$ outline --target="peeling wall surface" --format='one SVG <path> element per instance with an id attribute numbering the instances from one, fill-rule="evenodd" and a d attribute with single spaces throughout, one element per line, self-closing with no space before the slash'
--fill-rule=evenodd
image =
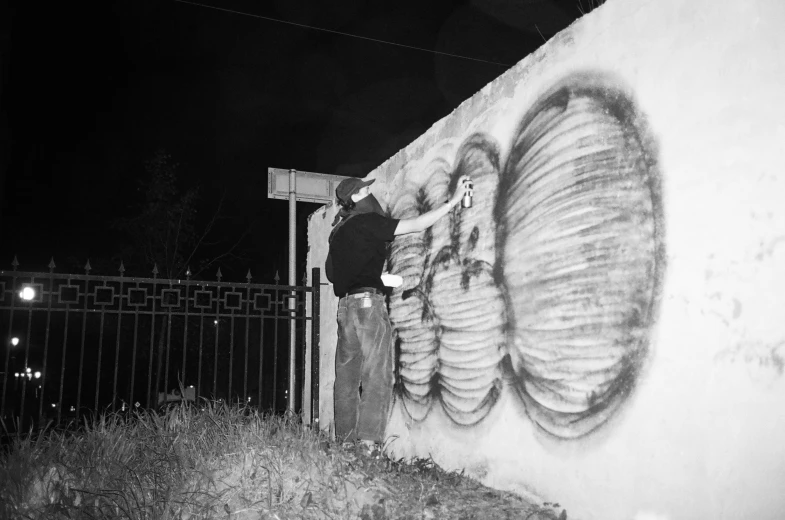
<path id="1" fill-rule="evenodd" d="M 780 0 L 611 0 L 571 26 L 486 87 L 369 175 L 377 180 L 371 190 L 394 218 L 412 218 L 446 201 L 461 175 L 471 175 L 475 188 L 474 207 L 456 211 L 423 233 L 398 237 L 389 250 L 388 268 L 405 279 L 390 295 L 390 314 L 395 330 L 395 398 L 387 434 L 394 457 L 431 457 L 445 468 L 462 470 L 496 488 L 511 490 L 538 501 L 557 501 L 576 519 L 780 519 L 785 512 L 785 128 L 785 3 Z M 331 428 L 337 298 L 324 286 L 321 300 L 320 403 L 321 428 Z M 323 267 L 335 206 L 326 206 L 309 220 L 309 267 Z"/>

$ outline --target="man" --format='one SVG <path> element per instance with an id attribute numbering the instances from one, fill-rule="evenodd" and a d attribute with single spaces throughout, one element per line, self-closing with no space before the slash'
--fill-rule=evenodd
<path id="1" fill-rule="evenodd" d="M 388 314 L 381 275 L 386 257 L 387 245 L 395 236 L 423 231 L 448 214 L 455 205 L 459 204 L 465 193 L 471 194 L 470 178 L 462 177 L 451 200 L 429 212 L 412 219 L 400 220 L 387 217 L 375 197 L 370 192 L 370 185 L 374 182 L 351 178 L 343 180 L 336 189 L 336 199 L 341 208 L 333 223 L 335 227 L 329 237 L 329 250 L 326 267 L 327 278 L 333 283 L 335 295 L 340 298 L 337 314 L 338 334 L 335 364 L 334 409 L 336 439 L 341 442 L 360 441 L 369 448 L 382 443 L 392 397 L 393 377 L 392 330 Z"/>

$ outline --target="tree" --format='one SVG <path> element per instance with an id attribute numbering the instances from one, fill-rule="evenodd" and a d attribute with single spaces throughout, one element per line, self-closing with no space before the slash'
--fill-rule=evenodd
<path id="1" fill-rule="evenodd" d="M 196 278 L 208 268 L 221 260 L 225 265 L 248 260 L 235 252 L 250 230 L 246 229 L 232 242 L 225 241 L 226 233 L 221 233 L 223 239 L 213 240 L 213 236 L 217 234 L 217 224 L 224 218 L 221 213 L 225 196 L 222 196 L 217 206 L 206 219 L 200 219 L 198 209 L 201 202 L 198 187 L 180 188 L 178 180 L 179 166 L 166 151 L 161 149 L 156 152 L 151 159 L 145 162 L 146 177 L 140 182 L 138 191 L 143 195 L 132 208 L 131 216 L 114 221 L 114 227 L 123 234 L 123 245 L 118 255 L 127 267 L 149 269 L 155 268 L 159 276 L 165 279 Z M 157 356 L 155 382 L 159 382 L 167 335 L 167 320 L 161 319 L 157 329 Z M 182 331 L 175 330 L 179 325 L 173 324 L 168 336 L 182 338 Z M 188 341 L 192 350 L 194 342 Z"/>
<path id="2" fill-rule="evenodd" d="M 198 186 L 181 190 L 178 186 L 178 165 L 164 149 L 156 152 L 152 158 L 144 163 L 147 177 L 140 182 L 139 191 L 144 193 L 144 199 L 137 204 L 131 217 L 115 220 L 114 227 L 126 235 L 125 246 L 119 256 L 130 265 L 155 266 L 162 277 L 173 279 L 183 277 L 189 268 L 193 267 L 192 274 L 195 278 L 206 269 L 221 260 L 232 262 L 245 259 L 236 254 L 237 248 L 248 233 L 247 229 L 231 244 L 219 241 L 213 243 L 209 240 L 215 231 L 216 225 L 222 218 L 223 196 L 207 221 L 199 221 L 197 208 L 200 201 Z"/>

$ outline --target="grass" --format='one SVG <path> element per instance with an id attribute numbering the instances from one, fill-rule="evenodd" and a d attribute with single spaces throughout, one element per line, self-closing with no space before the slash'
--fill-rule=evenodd
<path id="1" fill-rule="evenodd" d="M 488 519 L 566 519 L 566 513 L 556 504 L 533 505 L 514 495 L 492 490 L 461 474 L 444 471 L 431 460 L 392 461 L 382 454 L 365 454 L 357 447 L 343 447 L 332 443 L 325 435 L 302 426 L 297 417 L 268 416 L 240 407 L 206 402 L 203 408 L 182 405 L 161 414 L 146 411 L 129 416 L 106 414 L 86 423 L 77 431 L 66 432 L 50 429 L 40 434 L 17 439 L 0 457 L 0 518 L 39 519 L 235 519 L 359 519 L 363 520 Z"/>

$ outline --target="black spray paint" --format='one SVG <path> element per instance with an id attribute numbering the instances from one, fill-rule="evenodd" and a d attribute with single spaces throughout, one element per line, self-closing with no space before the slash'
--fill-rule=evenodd
<path id="1" fill-rule="evenodd" d="M 393 217 L 410 219 L 446 201 L 461 175 L 471 175 L 475 188 L 474 207 L 455 212 L 426 232 L 397 239 L 390 248 L 389 268 L 405 280 L 392 294 L 390 315 L 396 330 L 396 390 L 407 413 L 415 421 L 423 420 L 437 402 L 456 425 L 469 427 L 486 418 L 507 383 L 523 402 L 530 418 L 543 430 L 559 438 L 577 438 L 605 424 L 632 390 L 645 360 L 663 266 L 662 216 L 654 146 L 630 97 L 605 75 L 575 74 L 559 82 L 527 111 L 514 134 L 509 153 L 503 163 L 496 140 L 479 132 L 466 139 L 452 161 L 443 157 L 430 162 L 426 184 L 401 190 L 389 208 Z"/>

